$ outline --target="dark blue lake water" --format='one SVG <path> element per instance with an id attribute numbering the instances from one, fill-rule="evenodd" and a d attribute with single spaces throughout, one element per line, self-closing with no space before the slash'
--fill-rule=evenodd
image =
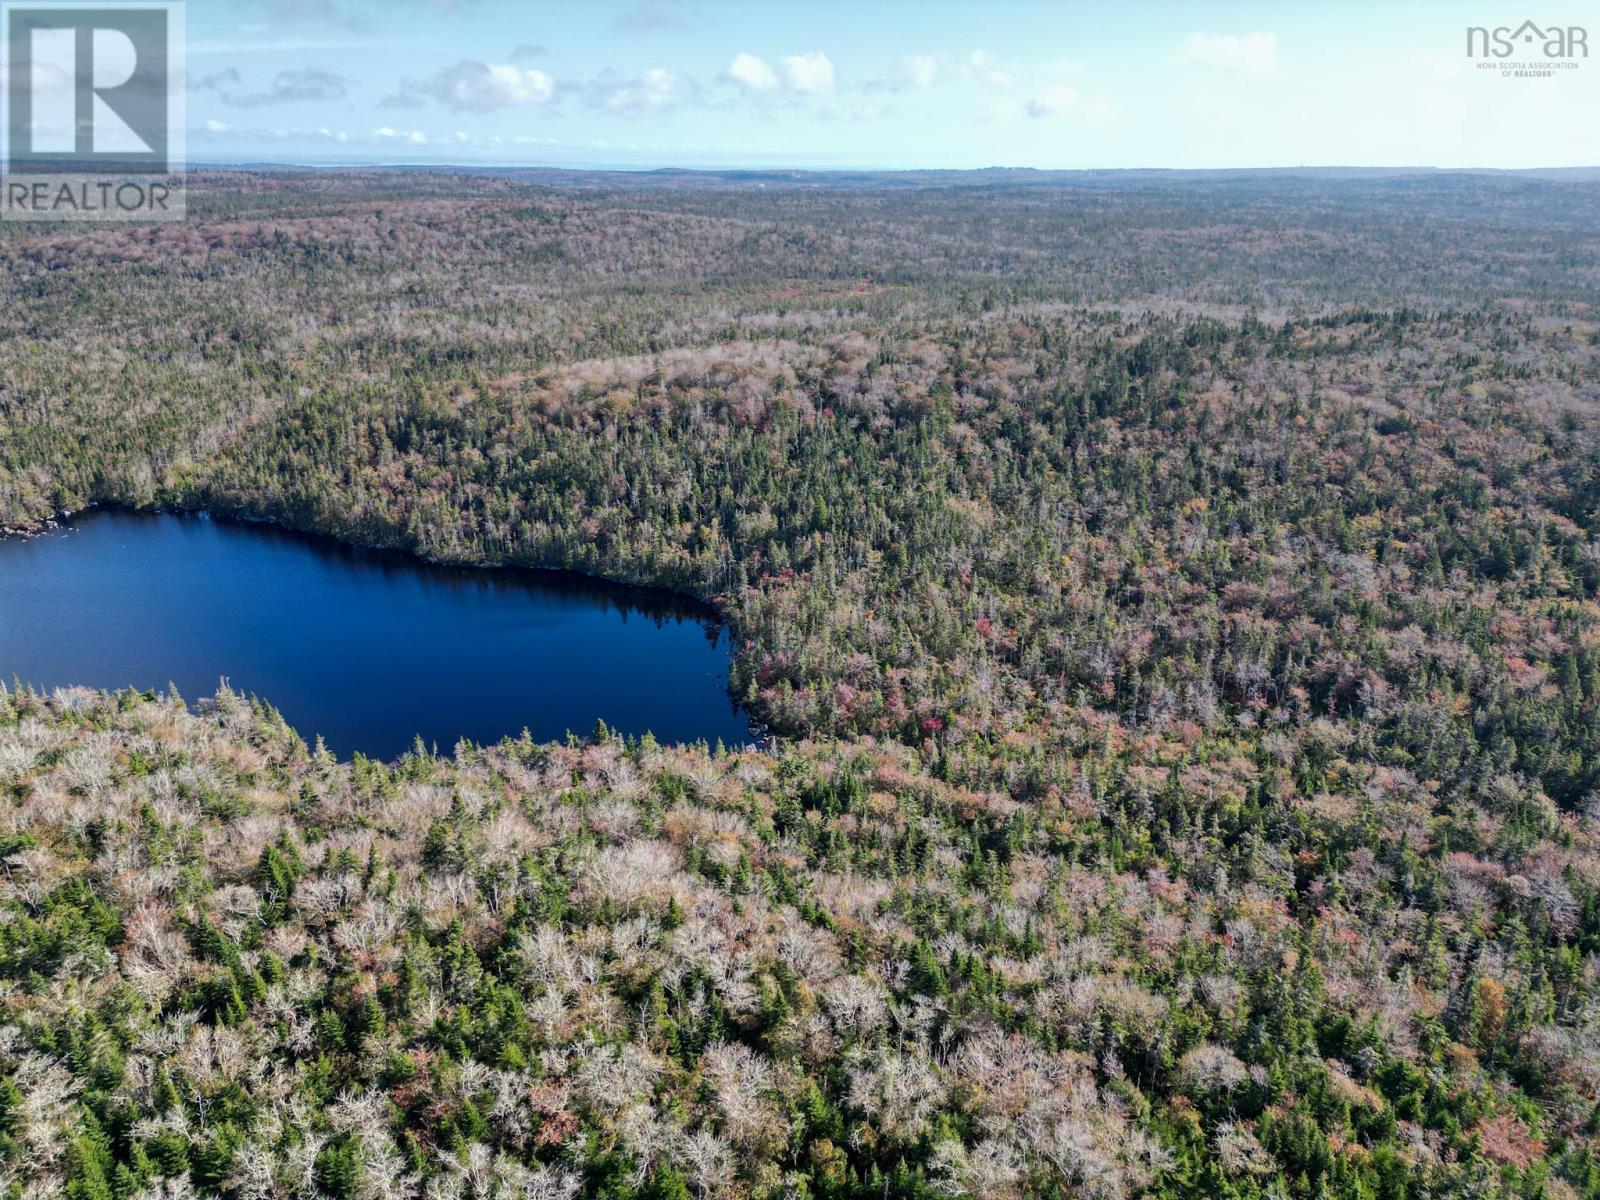
<path id="1" fill-rule="evenodd" d="M 751 728 L 727 695 L 730 639 L 703 609 L 673 597 L 558 573 L 438 568 L 398 554 L 354 549 L 277 529 L 194 516 L 150 516 L 101 512 L 86 514 L 44 537 L 0 541 L 0 678 L 46 687 L 71 684 L 164 689 L 172 681 L 189 701 L 215 692 L 219 679 L 271 702 L 309 742 L 319 733 L 337 754 L 393 758 L 409 749 L 417 736 L 447 752 L 461 736 L 485 744 L 527 729 L 540 741 L 593 730 L 597 718 L 626 733 L 652 732 L 662 741 L 750 742 Z"/>

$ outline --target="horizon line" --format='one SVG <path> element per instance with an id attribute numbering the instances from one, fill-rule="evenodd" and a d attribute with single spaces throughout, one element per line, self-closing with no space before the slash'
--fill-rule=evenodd
<path id="1" fill-rule="evenodd" d="M 1506 167 L 1488 165 L 1448 166 L 1422 163 L 1398 165 L 1351 163 L 1305 163 L 1289 165 L 1045 167 L 995 164 L 973 167 L 923 166 L 805 166 L 779 163 L 714 165 L 585 163 L 581 164 L 450 159 L 431 160 L 278 158 L 238 158 L 194 160 L 186 165 L 186 171 L 277 167 L 307 169 L 341 169 L 518 170 L 605 174 L 663 174 L 787 173 L 808 175 L 859 174 L 879 175 L 1024 173 L 1055 175 L 1161 173 L 1173 174 L 1274 173 L 1353 171 L 1387 174 L 1441 173 L 1460 174 L 1518 174 L 1600 172 L 1600 163 Z"/>

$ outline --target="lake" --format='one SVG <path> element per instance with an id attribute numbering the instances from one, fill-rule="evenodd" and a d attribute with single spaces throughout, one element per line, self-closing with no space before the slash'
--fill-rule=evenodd
<path id="1" fill-rule="evenodd" d="M 391 759 L 410 749 L 416 736 L 448 753 L 460 737 L 487 744 L 528 729 L 539 741 L 592 732 L 598 719 L 627 734 L 654 733 L 661 741 L 751 742 L 751 727 L 727 694 L 731 639 L 707 610 L 683 598 L 557 572 L 441 568 L 392 552 L 363 550 L 266 526 L 196 516 L 146 515 L 89 512 L 38 538 L 0 540 L 0 678 L 42 687 L 79 684 L 109 689 L 177 687 L 188 701 L 214 693 L 220 679 L 272 703 L 309 743 L 320 733 L 333 752 Z"/>

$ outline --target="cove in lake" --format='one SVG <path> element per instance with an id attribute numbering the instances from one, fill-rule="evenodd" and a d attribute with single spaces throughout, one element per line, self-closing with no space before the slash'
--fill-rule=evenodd
<path id="1" fill-rule="evenodd" d="M 528 729 L 538 741 L 590 733 L 598 718 L 625 734 L 652 732 L 662 741 L 752 742 L 751 728 L 727 693 L 731 639 L 706 610 L 683 598 L 558 572 L 434 567 L 399 553 L 358 549 L 272 527 L 191 516 L 90 512 L 37 539 L 0 540 L 0 678 L 46 688 L 65 685 L 163 690 L 171 681 L 189 701 L 214 693 L 220 680 L 272 703 L 308 742 L 320 733 L 334 752 L 391 759 L 410 749 L 416 736 L 448 753 L 460 737 L 487 744 Z"/>

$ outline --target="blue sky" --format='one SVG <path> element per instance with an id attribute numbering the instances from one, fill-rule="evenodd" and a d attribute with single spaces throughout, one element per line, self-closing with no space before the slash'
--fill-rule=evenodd
<path id="1" fill-rule="evenodd" d="M 189 156 L 195 161 L 407 161 L 627 167 L 1228 167 L 1312 165 L 1563 166 L 1600 164 L 1600 0 L 1345 3 L 1157 2 L 877 0 L 743 0 L 190 0 L 187 11 Z M 1520 25 L 1524 18 L 1589 29 L 1594 56 L 1551 78 L 1511 78 L 1466 56 L 1467 26 Z"/>

